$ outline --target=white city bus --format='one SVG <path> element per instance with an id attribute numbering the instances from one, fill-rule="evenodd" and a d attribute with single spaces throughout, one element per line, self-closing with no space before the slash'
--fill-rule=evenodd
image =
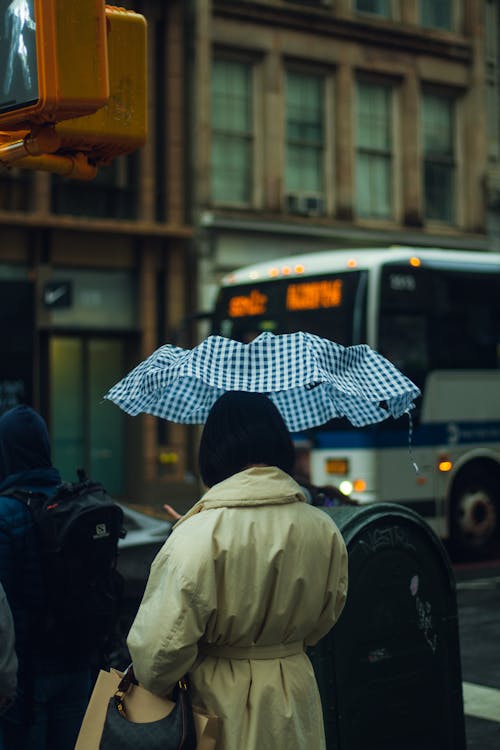
<path id="1" fill-rule="evenodd" d="M 315 485 L 336 485 L 359 502 L 397 501 L 418 511 L 442 538 L 450 538 L 457 551 L 480 558 L 498 549 L 500 534 L 500 254 L 483 252 L 407 247 L 390 247 L 316 252 L 249 266 L 224 277 L 214 312 L 213 332 L 247 342 L 263 331 L 282 333 L 304 330 L 346 345 L 366 343 L 389 359 L 422 389 L 413 412 L 413 431 L 410 445 L 408 416 L 363 428 L 354 428 L 343 418 L 294 437 L 307 456 L 310 479 Z"/>

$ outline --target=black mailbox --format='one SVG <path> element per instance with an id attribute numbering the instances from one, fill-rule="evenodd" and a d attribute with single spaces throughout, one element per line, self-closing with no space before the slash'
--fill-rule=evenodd
<path id="1" fill-rule="evenodd" d="M 322 701 L 328 750 L 462 750 L 466 749 L 455 581 L 446 552 L 440 540 L 419 515 L 404 507 L 393 503 L 381 503 L 362 507 L 342 506 L 325 509 L 342 532 L 349 554 L 349 587 L 346 605 L 338 624 L 309 653 L 317 678 Z"/>

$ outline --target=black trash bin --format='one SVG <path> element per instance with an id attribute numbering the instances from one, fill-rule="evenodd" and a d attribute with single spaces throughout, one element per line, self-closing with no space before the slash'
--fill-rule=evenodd
<path id="1" fill-rule="evenodd" d="M 446 552 L 438 537 L 419 515 L 393 502 L 361 507 L 343 506 L 324 509 L 333 519 L 342 533 L 349 553 L 349 587 L 346 605 L 338 623 L 309 653 L 317 678 L 322 701 L 328 750 L 466 750 L 455 582 Z"/>

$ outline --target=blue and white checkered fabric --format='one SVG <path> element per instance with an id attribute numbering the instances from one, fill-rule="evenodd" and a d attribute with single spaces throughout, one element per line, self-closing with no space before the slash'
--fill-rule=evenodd
<path id="1" fill-rule="evenodd" d="M 130 414 L 149 413 L 176 423 L 199 424 L 204 422 L 214 402 L 226 391 L 239 390 L 266 393 L 278 407 L 290 431 L 294 432 L 320 425 L 333 418 L 346 416 L 355 427 L 379 422 L 390 416 L 397 418 L 410 409 L 415 398 L 420 395 L 419 389 L 390 362 L 366 345 L 345 347 L 320 337 L 302 332 L 280 335 L 264 332 L 248 345 L 216 335 L 211 336 L 190 351 L 170 345 L 163 345 L 108 391 L 104 398 L 109 399 Z"/>

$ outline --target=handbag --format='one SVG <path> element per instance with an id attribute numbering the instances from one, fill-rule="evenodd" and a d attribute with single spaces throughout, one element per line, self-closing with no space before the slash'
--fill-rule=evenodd
<path id="1" fill-rule="evenodd" d="M 161 722 L 172 715 L 180 701 L 180 708 L 187 703 L 188 711 L 185 715 L 189 720 L 190 689 L 183 691 L 179 685 L 175 690 L 176 704 L 170 699 L 153 694 L 137 683 L 132 670 L 122 687 L 125 691 L 119 689 L 125 674 L 111 667 L 110 671 L 101 669 L 98 673 L 80 729 L 74 750 L 96 750 L 117 746 L 114 739 L 107 741 L 115 744 L 101 745 L 105 723 L 109 716 L 108 726 L 116 717 L 117 710 L 115 701 L 110 707 L 110 699 L 114 700 L 117 694 L 125 706 L 126 718 L 119 716 L 121 722 L 118 726 L 126 735 L 125 741 L 119 740 L 121 750 L 131 747 L 130 741 L 131 734 L 136 728 L 140 738 L 135 740 L 134 750 L 141 750 L 153 747 L 146 738 L 147 727 Z M 220 733 L 220 720 L 215 716 L 207 713 L 204 709 L 195 705 L 191 708 L 196 733 L 195 750 L 215 750 Z M 186 750 L 191 746 L 179 744 L 174 747 Z M 162 744 L 162 750 L 170 746 Z"/>
<path id="2" fill-rule="evenodd" d="M 132 664 L 124 674 L 114 695 L 109 699 L 99 750 L 136 750 L 141 747 L 150 750 L 195 750 L 197 743 L 193 712 L 188 687 L 187 678 L 183 678 L 175 686 L 172 697 L 175 704 L 171 712 L 158 720 L 139 723 L 131 720 L 127 715 L 126 697 L 137 685 Z"/>

